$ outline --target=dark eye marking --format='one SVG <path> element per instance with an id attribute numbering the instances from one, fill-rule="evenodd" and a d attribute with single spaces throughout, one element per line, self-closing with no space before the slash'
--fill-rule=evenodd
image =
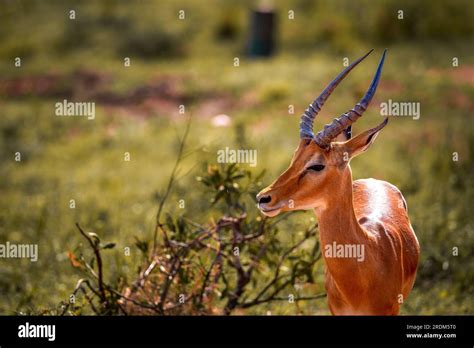
<path id="1" fill-rule="evenodd" d="M 310 166 L 306 168 L 306 170 L 311 171 L 322 171 L 325 167 L 324 165 L 320 164 L 316 164 L 311 166 Z"/>

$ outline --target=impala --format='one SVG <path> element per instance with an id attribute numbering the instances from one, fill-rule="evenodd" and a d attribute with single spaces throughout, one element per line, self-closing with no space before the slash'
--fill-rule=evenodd
<path id="1" fill-rule="evenodd" d="M 272 217 L 284 211 L 313 209 L 318 221 L 320 230 L 320 243 L 326 268 L 325 273 L 325 284 L 329 308 L 333 315 L 397 315 L 401 304 L 406 299 L 414 284 L 419 256 L 419 244 L 408 217 L 406 201 L 399 190 L 390 183 L 374 179 L 364 179 L 353 181 L 349 160 L 366 151 L 374 141 L 379 132 L 388 123 L 388 117 L 379 125 L 352 138 L 351 126 L 366 110 L 377 88 L 386 54 L 385 49 L 372 82 L 365 95 L 355 107 L 334 120 L 315 136 L 313 132 L 313 121 L 332 92 L 354 67 L 370 54 L 373 49 L 346 68 L 330 83 L 301 116 L 300 129 L 300 141 L 289 167 L 270 185 L 257 195 L 258 207 L 264 215 Z M 357 250 L 361 251 L 358 255 L 346 251 Z"/>

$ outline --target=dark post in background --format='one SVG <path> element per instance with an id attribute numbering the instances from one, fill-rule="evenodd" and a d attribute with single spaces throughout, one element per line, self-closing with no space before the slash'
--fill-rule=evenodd
<path id="1" fill-rule="evenodd" d="M 250 30 L 248 48 L 248 55 L 251 57 L 269 57 L 274 53 L 275 47 L 274 38 L 275 40 L 275 28 L 276 16 L 275 11 L 271 8 L 261 8 L 251 12 L 250 17 Z"/>

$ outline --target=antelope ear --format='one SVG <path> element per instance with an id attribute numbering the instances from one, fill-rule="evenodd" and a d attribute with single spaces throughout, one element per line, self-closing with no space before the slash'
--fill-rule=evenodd
<path id="1" fill-rule="evenodd" d="M 388 122 L 388 118 L 386 118 L 381 124 L 374 128 L 368 130 L 347 141 L 342 145 L 345 151 L 349 156 L 350 159 L 366 151 L 374 141 L 377 136 L 379 132 Z"/>

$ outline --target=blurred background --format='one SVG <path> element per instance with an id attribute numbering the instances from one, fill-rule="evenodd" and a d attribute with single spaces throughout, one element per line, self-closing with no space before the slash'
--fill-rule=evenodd
<path id="1" fill-rule="evenodd" d="M 472 314 L 474 310 L 474 220 L 471 207 L 474 200 L 474 51 L 474 4 L 471 0 L 441 1 L 322 1 L 297 0 L 268 2 L 242 1 L 27 1 L 0 0 L 0 243 L 39 243 L 39 261 L 0 259 L 0 314 L 43 313 L 68 297 L 80 276 L 67 256 L 82 241 L 73 224 L 77 222 L 118 245 L 107 253 L 109 282 L 130 281 L 143 260 L 138 257 L 124 258 L 122 249 L 151 236 L 157 207 L 172 170 L 187 117 L 193 118 L 186 146 L 188 153 L 165 210 L 204 222 L 220 214 L 211 206 L 205 209 L 211 198 L 196 178 L 217 162 L 217 151 L 226 147 L 258 150 L 257 167 L 242 166 L 256 174 L 265 171 L 257 184 L 263 188 L 287 167 L 298 142 L 299 116 L 332 78 L 343 69 L 345 59 L 351 62 L 373 47 L 376 51 L 351 73 L 330 98 L 315 123 L 316 129 L 352 107 L 367 90 L 383 48 L 389 48 L 382 79 L 371 107 L 352 129 L 355 134 L 380 122 L 380 103 L 388 100 L 421 103 L 421 116 L 417 121 L 410 117 L 393 118 L 368 153 L 352 161 L 354 179 L 369 177 L 385 180 L 399 187 L 407 199 L 411 221 L 421 245 L 421 260 L 414 290 L 402 308 L 402 314 Z M 270 303 L 255 307 L 243 314 L 329 314 L 324 299 L 298 304 Z M 95 119 L 55 116 L 55 103 L 64 101 L 95 101 Z M 299 233 L 314 220 L 312 211 L 287 215 L 279 225 L 281 242 Z M 314 268 L 315 280 L 306 289 L 309 294 L 324 291 L 322 261 Z M 254 10 L 264 7 L 263 32 L 270 44 L 258 40 Z M 250 219 L 260 219 L 250 193 L 246 199 Z M 15 161 L 16 152 L 21 153 L 21 161 Z M 124 153 L 129 153 L 130 161 L 124 160 Z"/>

